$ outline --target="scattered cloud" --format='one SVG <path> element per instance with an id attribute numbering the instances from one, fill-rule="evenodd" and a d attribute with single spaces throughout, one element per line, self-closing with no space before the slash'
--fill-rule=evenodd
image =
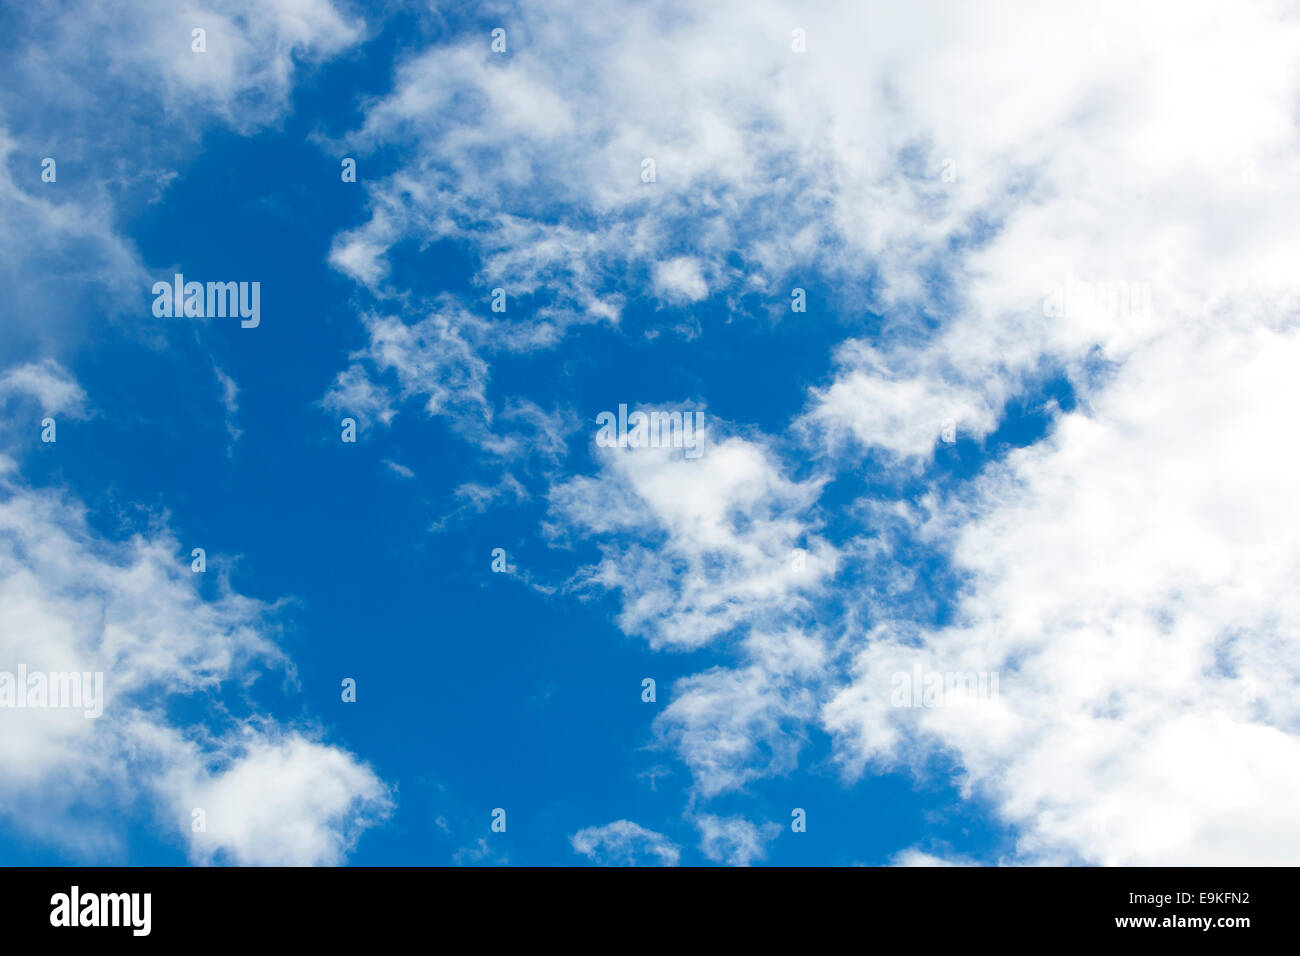
<path id="1" fill-rule="evenodd" d="M 619 820 L 603 826 L 584 828 L 572 836 L 570 841 L 574 851 L 601 865 L 642 865 L 677 866 L 680 859 L 680 847 L 662 835 L 627 820 Z"/>

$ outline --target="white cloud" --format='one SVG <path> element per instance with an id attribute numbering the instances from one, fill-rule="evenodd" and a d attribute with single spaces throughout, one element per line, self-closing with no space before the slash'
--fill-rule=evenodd
<path id="1" fill-rule="evenodd" d="M 457 866 L 468 865 L 508 865 L 509 861 L 508 856 L 502 851 L 494 849 L 485 838 L 479 837 L 473 846 L 462 847 L 453 854 L 453 861 Z"/>
<path id="2" fill-rule="evenodd" d="M 848 279 L 866 262 L 878 277 L 869 306 L 885 314 L 882 335 L 845 346 L 834 380 L 813 394 L 807 423 L 904 457 L 925 460 L 946 417 L 977 439 L 993 429 L 1006 401 L 1041 376 L 1063 371 L 1085 403 L 1045 440 L 980 480 L 978 500 L 941 501 L 926 533 L 974 575 L 956 626 L 917 633 L 887 620 L 858 655 L 859 680 L 825 712 L 847 759 L 917 759 L 936 745 L 960 754 L 970 787 L 992 793 L 1002 815 L 1021 827 L 1024 854 L 1108 862 L 1255 862 L 1285 858 L 1298 841 L 1281 808 L 1295 804 L 1295 715 L 1278 690 L 1296 675 L 1288 628 L 1298 544 L 1288 532 L 1296 466 L 1285 438 L 1297 300 L 1290 263 L 1296 261 L 1295 21 L 1267 3 L 1226 8 L 1100 5 L 1068 10 L 1008 2 L 987 8 L 857 6 L 808 12 L 809 54 L 788 53 L 786 21 L 761 4 L 741 19 L 722 6 L 638 29 L 636 46 L 608 33 L 594 61 L 551 78 L 597 138 L 573 205 L 596 212 L 603 239 L 582 275 L 599 278 L 601 265 L 672 262 L 674 215 L 694 217 L 691 263 L 703 274 L 726 276 L 725 257 L 738 252 L 747 272 L 810 269 Z M 594 579 L 624 590 L 623 628 L 692 647 L 755 613 L 720 574 L 698 593 L 691 582 L 736 491 L 725 480 L 711 499 L 709 477 L 657 499 L 658 466 L 639 462 L 568 484 L 556 501 L 595 534 L 665 532 L 662 547 L 609 546 Z M 1003 695 L 989 706 L 901 712 L 875 703 L 894 668 L 921 658 L 952 670 L 1001 670 Z M 729 741 L 735 715 L 781 713 L 781 691 L 752 671 L 744 708 L 707 706 L 715 694 L 747 682 L 741 671 L 699 677 L 700 732 Z M 1045 295 L 1084 283 L 1118 283 L 1150 293 L 1150 309 L 1073 294 L 1062 308 L 1044 309 Z M 553 144 L 512 127 L 507 151 L 535 176 L 550 169 Z M 627 172 L 641 155 L 655 157 L 660 180 L 647 191 Z M 533 48 L 583 29 L 561 9 Z M 700 45 L 722 33 L 735 53 L 699 57 Z M 592 247 L 568 240 L 554 268 Z M 474 196 L 518 187 L 472 179 Z M 786 180 L 748 174 L 780 159 Z M 742 741 L 727 776 L 743 775 L 748 752 Z M 751 214 L 761 196 L 782 224 Z M 939 176 L 946 157 L 955 158 L 956 182 Z"/>
<path id="3" fill-rule="evenodd" d="M 258 733 L 219 769 L 210 770 L 195 749 L 186 747 L 161 786 L 183 827 L 192 823 L 193 808 L 204 809 L 206 830 L 190 834 L 191 856 L 203 863 L 228 861 L 237 865 L 338 865 L 343 863 L 363 830 L 386 817 L 393 805 L 388 788 L 364 765 L 347 752 L 292 734 L 280 736 Z"/>
<path id="4" fill-rule="evenodd" d="M 354 364 L 337 375 L 330 389 L 321 401 L 323 407 L 345 417 L 350 417 L 357 421 L 359 433 L 364 434 L 369 423 L 378 422 L 385 425 L 390 424 L 398 413 L 392 404 L 392 396 L 386 389 L 372 381 L 366 370 L 360 365 Z"/>
<path id="5" fill-rule="evenodd" d="M 225 413 L 225 425 L 230 441 L 227 451 L 228 456 L 233 455 L 234 448 L 242 435 L 242 429 L 237 427 L 236 421 L 239 411 L 238 398 L 239 388 L 233 377 L 214 364 L 214 373 L 220 387 L 220 400 Z"/>
<path id="6" fill-rule="evenodd" d="M 627 820 L 619 820 L 602 826 L 584 828 L 569 838 L 574 850 L 601 865 L 641 865 L 676 866 L 680 859 L 680 847 L 664 836 Z"/>
<path id="7" fill-rule="evenodd" d="M 365 347 L 351 355 L 352 363 L 339 374 L 319 404 L 342 416 L 355 418 L 363 435 L 370 424 L 391 425 L 402 403 L 420 401 L 427 417 L 441 417 L 453 431 L 491 457 L 506 460 L 535 458 L 554 466 L 567 452 L 567 437 L 579 426 L 575 416 L 566 409 L 545 410 L 529 399 L 511 397 L 495 406 L 488 396 L 489 365 L 485 356 L 518 342 L 504 323 L 492 323 L 464 308 L 453 297 L 441 296 L 431 312 L 412 322 L 396 315 L 367 314 L 364 318 L 368 340 Z"/>
<path id="8" fill-rule="evenodd" d="M 891 865 L 902 867 L 956 867 L 973 865 L 968 861 L 932 854 L 913 847 L 897 853 L 891 861 Z"/>
<path id="9" fill-rule="evenodd" d="M 988 433 L 1005 400 L 1048 358 L 1074 368 L 1098 345 L 1114 356 L 1144 341 L 1141 323 L 1084 306 L 1066 320 L 1041 315 L 1044 291 L 1067 280 L 1146 282 L 1155 296 L 1157 329 L 1182 305 L 1253 283 L 1276 303 L 1296 300 L 1279 267 L 1297 252 L 1285 200 L 1293 200 L 1292 20 L 1278 21 L 1269 4 L 1222 8 L 1102 3 L 1071 11 L 1006 1 L 979 15 L 945 5 L 829 4 L 803 14 L 809 52 L 790 51 L 788 14 L 777 4 L 648 4 L 614 24 L 594 24 L 578 3 L 515 10 L 511 58 L 494 57 L 478 36 L 424 52 L 401 66 L 393 92 L 373 105 L 355 139 L 361 149 L 401 144 L 412 159 L 390 177 L 371 185 L 372 220 L 349 234 L 372 264 L 404 238 L 458 237 L 479 251 L 482 283 L 531 291 L 544 286 L 570 306 L 542 320 L 549 337 L 624 291 L 619 279 L 648 274 L 658 292 L 689 302 L 766 279 L 812 275 L 828 279 L 841 308 L 884 313 L 887 344 L 844 351 L 845 367 L 814 407 L 816 421 L 907 457 L 925 456 L 945 418 L 976 438 Z M 657 182 L 642 183 L 639 174 L 644 157 L 656 159 Z M 1231 134 L 1204 141 L 1207 115 Z"/>
<path id="10" fill-rule="evenodd" d="M 655 289 L 661 295 L 670 299 L 697 302 L 706 298 L 708 294 L 708 287 L 702 275 L 698 261 L 690 257 L 678 256 L 658 265 L 655 270 Z"/>
<path id="11" fill-rule="evenodd" d="M 300 864 L 339 862 L 362 830 L 384 818 L 392 804 L 386 787 L 373 771 L 343 749 L 318 741 L 309 733 L 254 717 L 238 718 L 236 697 L 267 669 L 293 679 L 292 667 L 266 634 L 273 628 L 272 608 L 231 591 L 223 582 L 213 599 L 200 597 L 181 544 L 161 527 L 119 541 L 105 540 L 89 526 L 82 505 L 64 493 L 26 489 L 9 473 L 0 484 L 0 661 L 8 671 L 24 664 L 29 672 L 103 672 L 105 698 L 102 717 L 88 720 L 80 710 L 0 708 L 0 812 L 32 837 L 62 844 L 83 858 L 120 859 L 125 853 L 123 822 L 145 811 L 159 814 L 165 839 L 188 844 L 195 859 L 210 860 L 219 852 L 238 862 Z M 174 723 L 167 708 L 181 699 L 200 707 L 206 717 L 202 730 Z M 190 810 L 204 808 L 210 829 L 205 833 L 192 832 Z"/>
<path id="12" fill-rule="evenodd" d="M 297 63 L 330 56 L 361 40 L 364 22 L 347 20 L 329 0 L 209 0 L 200 7 L 175 5 L 164 0 L 149 0 L 112 11 L 92 2 L 67 2 L 56 17 L 48 11 L 28 11 L 24 28 L 41 39 L 17 58 L 14 70 L 44 91 L 43 99 L 70 102 L 80 109 L 92 105 L 98 97 L 123 88 L 139 91 L 164 110 L 169 121 L 187 127 L 199 112 L 216 115 L 242 133 L 274 119 L 286 106 Z M 194 52 L 192 32 L 196 27 L 206 31 L 206 53 Z M 94 61 L 84 56 L 87 48 L 99 51 Z M 81 86 L 78 81 L 93 77 L 97 82 Z"/>
<path id="13" fill-rule="evenodd" d="M 408 467 L 390 459 L 383 459 L 382 462 L 390 471 L 399 476 L 406 479 L 410 479 L 415 477 L 415 472 Z"/>
<path id="14" fill-rule="evenodd" d="M 826 591 L 840 561 L 835 549 L 819 535 L 812 505 L 821 490 L 821 482 L 787 480 L 774 454 L 759 442 L 737 437 L 717 441 L 715 433 L 700 458 L 691 460 L 672 448 L 596 449 L 603 470 L 595 477 L 579 476 L 551 488 L 552 534 L 562 540 L 569 531 L 597 543 L 602 560 L 578 575 L 579 586 L 616 590 L 622 597 L 618 625 L 627 633 L 645 635 L 653 648 L 697 649 L 736 632 L 742 660 L 736 667 L 719 667 L 680 679 L 672 688 L 671 701 L 653 725 L 658 742 L 671 746 L 692 771 L 692 795 L 706 800 L 759 779 L 792 771 L 806 737 L 804 728 L 818 716 L 830 654 L 820 629 L 798 627 Z"/>
<path id="15" fill-rule="evenodd" d="M 899 456 L 923 461 L 928 460 L 948 423 L 963 436 L 983 437 L 996 425 L 995 409 L 979 390 L 952 382 L 950 378 L 933 369 L 901 371 L 910 363 L 895 354 L 887 361 L 877 348 L 853 340 L 837 350 L 842 373 L 824 390 L 814 389 L 814 410 L 800 422 L 803 427 L 816 433 L 810 440 L 821 440 L 833 448 L 841 443 L 846 433 L 865 446 L 884 448 Z"/>
<path id="16" fill-rule="evenodd" d="M 808 512 L 822 487 L 818 481 L 797 482 L 786 479 L 771 454 L 761 445 L 736 436 L 719 441 L 712 433 L 702 457 L 688 460 L 679 448 L 597 449 L 603 466 L 599 478 L 578 477 L 552 488 L 552 507 L 560 522 L 598 540 L 603 560 L 587 572 L 586 582 L 621 591 L 624 601 L 618 624 L 627 632 L 645 634 L 653 646 L 697 647 L 731 629 L 768 616 L 781 620 L 807 606 L 808 595 L 822 588 L 838 560 L 833 548 L 818 534 Z"/>
<path id="17" fill-rule="evenodd" d="M 960 760 L 968 789 L 992 796 L 1001 815 L 1021 829 L 1020 850 L 1029 859 L 1077 859 L 1109 865 L 1259 864 L 1286 861 L 1300 844 L 1300 831 L 1286 809 L 1300 800 L 1300 712 L 1291 689 L 1300 677 L 1295 580 L 1300 570 L 1300 524 L 1293 520 L 1300 456 L 1285 436 L 1289 410 L 1300 397 L 1293 369 L 1300 358 L 1300 335 L 1225 331 L 1171 335 L 1158 349 L 1132 356 L 1088 412 L 1061 417 L 1051 438 L 1023 450 L 983 477 L 956 530 L 956 561 L 973 575 L 955 625 L 935 632 L 879 632 L 857 658 L 857 681 L 825 709 L 849 762 L 906 760 L 915 748 L 942 747 Z M 888 707 L 889 675 L 922 659 L 943 670 L 1000 672 L 1000 697 L 976 706 L 918 711 Z"/>
<path id="18" fill-rule="evenodd" d="M 33 399 L 43 413 L 54 414 L 66 413 L 74 417 L 83 417 L 86 413 L 87 397 L 84 391 L 72 375 L 62 365 L 50 359 L 37 363 L 29 363 L 8 368 L 0 376 L 0 400 L 8 400 L 16 396 Z"/>
<path id="19" fill-rule="evenodd" d="M 767 846 L 779 833 L 782 827 L 772 822 L 757 825 L 739 816 L 721 817 L 710 814 L 701 814 L 694 819 L 701 836 L 700 850 L 711 860 L 731 866 L 747 866 L 766 857 Z"/>
<path id="20" fill-rule="evenodd" d="M 829 4 L 801 12 L 809 52 L 790 51 L 788 11 L 765 3 L 645 4 L 612 24 L 564 2 L 515 11 L 511 57 L 495 61 L 479 35 L 408 60 L 353 140 L 361 150 L 402 147 L 410 161 L 369 189 L 371 219 L 335 240 L 335 264 L 374 288 L 387 277 L 388 250 L 407 239 L 461 239 L 478 255 L 477 284 L 553 292 L 558 301 L 519 330 L 526 348 L 551 344 L 576 322 L 618 321 L 630 285 L 687 301 L 817 279 L 840 314 L 877 316 L 840 348 L 832 377 L 814 389 L 796 431 L 850 481 L 844 438 L 924 467 L 945 419 L 978 440 L 995 428 L 1008 400 L 1060 373 L 1081 399 L 1047 439 L 990 468 L 972 491 L 928 492 L 899 508 L 929 517 L 921 537 L 972 575 L 953 626 L 927 629 L 865 598 L 853 680 L 823 712 L 849 767 L 891 760 L 919 766 L 936 748 L 958 755 L 966 782 L 1020 829 L 1024 858 L 1130 862 L 1262 862 L 1295 856 L 1295 712 L 1284 691 L 1295 678 L 1293 608 L 1295 463 L 1287 441 L 1297 306 L 1296 16 L 1275 4 L 987 4 Z M 574 478 L 552 492 L 557 521 L 596 539 L 603 556 L 588 580 L 621 592 L 620 626 L 660 646 L 699 647 L 730 631 L 780 633 L 838 562 L 808 516 L 830 475 L 793 483 L 756 443 L 728 438 L 695 463 L 657 452 L 605 455 L 597 478 Z M 670 726 L 706 787 L 736 787 L 760 769 L 747 735 L 776 740 L 806 709 L 795 688 L 818 688 L 818 677 L 778 678 L 769 663 L 691 677 Z M 892 709 L 888 676 L 917 662 L 944 670 L 1001 672 L 1001 697 L 972 708 Z M 448 353 L 393 335 L 416 363 L 405 387 L 438 405 Z M 1089 282 L 1149 291 L 1150 309 L 1074 293 L 1044 309 L 1044 299 Z M 784 557 L 805 540 L 816 571 L 801 585 L 783 570 Z M 868 501 L 868 534 L 900 515 Z M 645 157 L 656 160 L 657 182 L 639 181 Z M 788 769 L 794 757 L 779 748 L 768 769 Z"/>
<path id="21" fill-rule="evenodd" d="M 748 664 L 731 668 L 719 667 L 680 679 L 672 688 L 671 701 L 654 723 L 658 738 L 670 744 L 692 771 L 695 793 L 706 799 L 728 791 L 741 789 L 752 780 L 792 772 L 806 737 L 805 727 L 816 719 L 820 701 L 818 687 L 830 657 L 822 640 L 790 629 L 780 634 L 754 633 L 744 643 Z"/>
<path id="22" fill-rule="evenodd" d="M 487 366 L 475 350 L 474 341 L 486 332 L 482 320 L 461 310 L 440 309 L 411 325 L 391 316 L 371 316 L 366 320 L 371 342 L 364 353 L 379 374 L 391 372 L 396 376 L 399 395 L 403 398 L 418 394 L 424 401 L 426 411 L 431 415 L 447 410 L 485 416 Z M 364 382 L 355 364 L 348 375 Z M 330 402 L 337 406 L 338 399 L 331 397 Z"/>
<path id="23" fill-rule="evenodd" d="M 0 236 L 0 277 L 9 305 L 5 339 L 0 344 L 0 360 L 8 362 L 63 340 L 64 336 L 53 334 L 84 325 L 85 318 L 76 312 L 89 308 L 74 290 L 89 288 L 102 289 L 118 303 L 142 290 L 148 278 L 132 244 L 117 232 L 112 205 L 103 195 L 82 189 L 57 190 L 57 182 L 40 193 L 40 156 L 21 143 L 10 129 L 0 124 L 0 216 L 8 227 Z M 30 178 L 26 183 L 15 177 L 15 171 L 25 168 Z"/>

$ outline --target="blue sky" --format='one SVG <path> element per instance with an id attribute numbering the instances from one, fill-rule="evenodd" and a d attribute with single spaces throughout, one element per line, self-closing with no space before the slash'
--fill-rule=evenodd
<path id="1" fill-rule="evenodd" d="M 117 18 L 72 4 L 56 14 L 5 7 L 0 32 L 26 41 L 7 61 L 1 113 L 8 315 L 1 352 L 1 668 L 103 670 L 109 695 L 103 718 L 9 709 L 0 859 L 11 864 L 910 864 L 1267 862 L 1297 839 L 1282 810 L 1296 791 L 1296 674 L 1290 577 L 1300 546 L 1262 533 L 1290 512 L 1295 459 L 1270 437 L 1296 346 L 1285 175 L 1246 176 L 1294 142 L 1293 83 L 1264 60 L 1201 109 L 1237 115 L 1235 146 L 1210 148 L 1168 97 L 1197 64 L 1167 51 L 1145 63 L 1124 45 L 1196 43 L 1228 61 L 1278 24 L 1260 7 L 1226 26 L 1205 10 L 1175 29 L 1107 8 L 1036 91 L 1013 79 L 1045 68 L 1023 39 L 947 10 L 745 7 L 735 15 L 670 4 L 630 4 L 622 25 L 591 23 L 579 6 L 365 6 L 284 0 L 268 4 L 143 5 Z M 179 270 L 190 280 L 261 282 L 261 320 L 154 317 L 151 287 Z M 619 407 L 704 413 L 705 450 L 599 447 L 596 415 Z M 996 675 L 998 690 L 915 709 L 891 700 L 895 680 L 915 672 Z M 1079 33 L 1069 17 L 1001 3 L 996 22 L 1049 38 Z M 1208 748 L 1241 784 L 1227 789 L 1190 755 Z M 1106 149 L 1142 157 L 1117 174 Z M 206 548 L 207 571 L 190 572 L 191 548 Z M 341 180 L 341 158 L 356 158 L 358 182 Z M 191 50 L 190 28 L 206 26 L 206 51 Z M 342 418 L 357 420 L 359 441 L 341 441 Z M 1142 95 L 1116 96 L 1116 74 Z"/>

